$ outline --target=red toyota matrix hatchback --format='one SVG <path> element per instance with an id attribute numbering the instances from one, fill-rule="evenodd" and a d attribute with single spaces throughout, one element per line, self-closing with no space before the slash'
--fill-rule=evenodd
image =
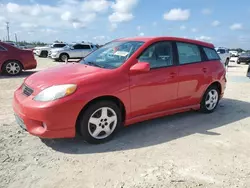
<path id="1" fill-rule="evenodd" d="M 153 37 L 151 38 L 126 38 L 113 41 L 93 52 L 83 59 L 79 63 L 62 65 L 36 73 L 26 78 L 23 84 L 15 91 L 13 105 L 16 119 L 19 125 L 33 135 L 44 138 L 57 138 L 74 137 L 78 132 L 88 143 L 100 143 L 111 139 L 121 127 L 158 117 L 191 110 L 200 110 L 206 114 L 214 111 L 219 101 L 223 95 L 226 83 L 226 71 L 212 44 L 188 39 L 168 37 Z"/>

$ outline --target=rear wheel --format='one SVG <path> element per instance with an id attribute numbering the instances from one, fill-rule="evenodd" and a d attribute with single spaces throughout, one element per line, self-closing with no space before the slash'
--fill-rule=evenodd
<path id="1" fill-rule="evenodd" d="M 204 95 L 200 105 L 201 105 L 201 111 L 205 113 L 212 113 L 216 108 L 218 104 L 219 100 L 219 91 L 217 87 L 216 86 L 212 86 L 208 88 Z"/>
<path id="2" fill-rule="evenodd" d="M 121 116 L 121 112 L 118 106 L 114 103 L 110 101 L 100 101 L 96 103 L 94 103 L 88 107 L 84 113 L 83 113 L 78 126 L 80 134 L 82 135 L 83 139 L 89 143 L 96 144 L 102 143 L 111 140 L 117 131 L 121 128 L 122 122 Z"/>
<path id="3" fill-rule="evenodd" d="M 14 60 L 10 60 L 5 63 L 4 64 L 2 69 L 4 73 L 6 73 L 8 75 L 13 75 L 11 76 L 19 75 L 22 71 L 22 64 L 19 62 Z"/>

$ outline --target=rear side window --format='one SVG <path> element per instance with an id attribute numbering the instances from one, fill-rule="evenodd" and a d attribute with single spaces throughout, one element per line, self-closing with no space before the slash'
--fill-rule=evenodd
<path id="1" fill-rule="evenodd" d="M 226 50 L 224 49 L 219 49 L 218 48 L 217 53 L 221 54 L 225 54 L 226 52 Z"/>
<path id="2" fill-rule="evenodd" d="M 6 51 L 6 49 L 4 47 L 0 46 L 0 51 Z"/>
<path id="3" fill-rule="evenodd" d="M 178 51 L 179 61 L 180 64 L 186 64 L 198 62 L 201 62 L 201 55 L 199 47 L 196 45 L 187 43 L 177 42 L 177 47 Z"/>
<path id="4" fill-rule="evenodd" d="M 216 51 L 214 50 L 216 49 L 214 49 L 203 47 L 203 49 L 209 61 L 210 60 L 220 60 L 220 58 Z"/>

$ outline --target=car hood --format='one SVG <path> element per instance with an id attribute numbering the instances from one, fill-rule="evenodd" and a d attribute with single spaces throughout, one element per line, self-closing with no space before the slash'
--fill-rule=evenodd
<path id="1" fill-rule="evenodd" d="M 67 84 L 76 84 L 83 80 L 88 79 L 92 76 L 96 76 L 98 74 L 109 71 L 109 69 L 104 69 L 92 66 L 89 66 L 77 63 L 73 63 L 73 64 L 60 65 L 52 68 L 37 72 L 28 77 L 25 81 L 25 84 L 34 89 L 35 90 L 42 90 L 46 88 L 54 85 Z"/>

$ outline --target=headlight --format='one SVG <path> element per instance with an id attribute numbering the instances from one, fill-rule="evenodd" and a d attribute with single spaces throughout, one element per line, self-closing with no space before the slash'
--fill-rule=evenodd
<path id="1" fill-rule="evenodd" d="M 73 94 L 76 90 L 77 86 L 74 84 L 67 84 L 63 85 L 58 85 L 52 86 L 41 91 L 38 95 L 33 98 L 33 100 L 38 101 L 44 102 L 51 101 Z"/>

